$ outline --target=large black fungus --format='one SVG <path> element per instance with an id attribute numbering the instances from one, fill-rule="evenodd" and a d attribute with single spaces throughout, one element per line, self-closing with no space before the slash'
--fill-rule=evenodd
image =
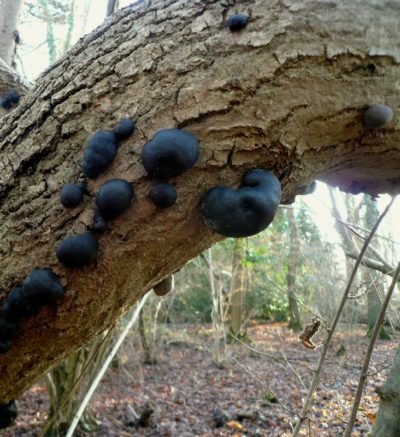
<path id="1" fill-rule="evenodd" d="M 17 104 L 19 101 L 20 97 L 16 90 L 11 90 L 2 96 L 0 100 L 0 104 L 2 108 L 7 110 L 11 109 L 12 106 Z"/>
<path id="2" fill-rule="evenodd" d="M 245 237 L 254 235 L 267 228 L 272 221 L 278 208 L 281 196 L 281 188 L 279 180 L 274 176 L 272 172 L 259 169 L 250 170 L 244 177 L 240 189 L 235 189 L 224 187 L 215 187 L 206 192 L 203 196 L 200 203 L 200 211 L 208 227 L 209 227 L 217 233 L 227 237 Z"/>
<path id="3" fill-rule="evenodd" d="M 25 292 L 23 287 L 17 287 L 12 289 L 8 295 L 6 300 L 3 305 L 3 314 L 4 318 L 8 321 L 14 322 L 18 321 L 22 318 L 31 316 L 36 314 L 38 310 L 38 306 L 33 300 L 29 298 Z"/>
<path id="4" fill-rule="evenodd" d="M 387 126 L 392 120 L 393 116 L 393 112 L 391 108 L 385 105 L 381 104 L 372 105 L 365 111 L 363 119 L 364 124 L 367 129 L 372 129 L 381 128 Z"/>
<path id="5" fill-rule="evenodd" d="M 12 90 L 7 93 L 9 99 L 12 104 L 18 104 L 20 99 L 20 97 L 17 91 L 16 90 Z"/>
<path id="6" fill-rule="evenodd" d="M 16 419 L 18 415 L 18 403 L 14 400 L 11 401 L 5 404 L 0 405 L 0 429 L 3 429 L 8 427 L 14 424 Z"/>
<path id="7" fill-rule="evenodd" d="M 50 270 L 46 269 L 36 269 L 30 273 L 30 274 L 24 281 L 22 285 L 23 291 L 28 303 L 32 306 L 37 306 L 54 305 L 64 296 L 65 291 L 58 276 Z"/>
<path id="8" fill-rule="evenodd" d="M 127 138 L 134 132 L 135 126 L 134 122 L 132 120 L 128 119 L 121 119 L 114 130 L 114 132 L 116 136 L 119 141 L 125 140 Z"/>
<path id="9" fill-rule="evenodd" d="M 56 255 L 59 261 L 65 266 L 71 268 L 80 268 L 90 263 L 96 259 L 98 250 L 98 241 L 92 233 L 89 232 L 72 236 L 64 238 L 58 247 Z"/>
<path id="10" fill-rule="evenodd" d="M 100 131 L 96 133 L 89 139 L 88 144 L 84 152 L 84 158 L 82 164 L 82 168 L 85 175 L 89 178 L 95 178 L 100 174 L 106 170 L 108 166 L 112 163 L 117 153 L 117 138 L 114 132 L 105 130 L 106 131 Z"/>
<path id="11" fill-rule="evenodd" d="M 110 220 L 121 214 L 130 207 L 134 194 L 132 184 L 123 179 L 111 179 L 102 185 L 96 197 L 96 204 L 99 211 L 105 220 Z"/>
<path id="12" fill-rule="evenodd" d="M 96 233 L 102 233 L 106 232 L 108 228 L 107 225 L 106 221 L 102 215 L 98 213 L 96 213 L 93 219 L 92 227 L 92 231 Z"/>
<path id="13" fill-rule="evenodd" d="M 187 131 L 173 128 L 161 130 L 157 132 L 150 142 L 144 145 L 141 156 L 143 165 L 150 176 L 157 179 L 168 179 L 179 175 L 194 166 L 199 156 L 199 144 L 196 138 Z"/>
<path id="14" fill-rule="evenodd" d="M 249 21 L 249 17 L 246 15 L 242 13 L 236 13 L 228 18 L 226 22 L 226 26 L 232 31 L 235 32 L 239 31 L 245 27 L 246 27 Z"/>
<path id="15" fill-rule="evenodd" d="M 86 186 L 83 184 L 67 183 L 62 189 L 60 193 L 60 200 L 63 205 L 68 208 L 72 208 L 77 206 L 82 200 L 84 194 L 86 190 Z"/>
<path id="16" fill-rule="evenodd" d="M 150 197 L 153 202 L 156 206 L 160 208 L 164 208 L 172 206 L 176 202 L 177 194 L 175 186 L 167 183 L 160 183 L 154 186 L 153 186 L 150 192 Z"/>
<path id="17" fill-rule="evenodd" d="M 170 275 L 159 283 L 153 287 L 153 290 L 156 295 L 160 296 L 164 296 L 174 290 L 174 275 Z"/>
<path id="18" fill-rule="evenodd" d="M 12 105 L 12 103 L 8 96 L 9 95 L 3 95 L 0 100 L 0 104 L 3 109 L 7 110 L 11 109 Z"/>

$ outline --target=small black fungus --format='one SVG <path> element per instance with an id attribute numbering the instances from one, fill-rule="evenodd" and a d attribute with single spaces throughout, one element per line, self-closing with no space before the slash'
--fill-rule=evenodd
<path id="1" fill-rule="evenodd" d="M 393 112 L 391 108 L 385 105 L 381 104 L 376 104 L 368 107 L 364 114 L 363 120 L 364 124 L 367 129 L 375 129 L 384 127 L 388 125 L 392 120 L 393 116 Z"/>
<path id="2" fill-rule="evenodd" d="M 228 18 L 226 22 L 226 26 L 232 31 L 234 32 L 239 31 L 245 27 L 246 27 L 249 21 L 249 17 L 246 15 L 242 13 L 236 13 Z"/>
<path id="3" fill-rule="evenodd" d="M 168 179 L 179 175 L 194 166 L 199 156 L 199 144 L 196 138 L 191 134 L 185 130 L 172 128 L 161 130 L 157 132 L 150 142 L 144 145 L 141 156 L 143 165 L 150 176 L 157 179 Z"/>
<path id="4" fill-rule="evenodd" d="M 3 354 L 11 350 L 12 346 L 12 342 L 11 340 L 8 340 L 4 341 L 0 341 L 0 354 Z"/>
<path id="5" fill-rule="evenodd" d="M 150 193 L 150 197 L 153 202 L 157 207 L 162 208 L 170 207 L 175 203 L 177 198 L 177 194 L 175 186 L 167 183 L 161 183 L 152 187 Z"/>
<path id="6" fill-rule="evenodd" d="M 7 93 L 9 99 L 12 104 L 18 104 L 20 99 L 20 96 L 16 90 L 12 90 Z"/>
<path id="7" fill-rule="evenodd" d="M 0 406 L 0 429 L 3 429 L 8 427 L 14 424 L 16 419 L 18 415 L 18 403 L 14 400 L 13 400 L 5 404 L 1 405 Z"/>
<path id="8" fill-rule="evenodd" d="M 72 236 L 64 238 L 58 247 L 56 254 L 59 261 L 65 266 L 71 268 L 80 268 L 90 263 L 96 259 L 98 250 L 98 244 L 97 240 L 93 234 L 89 232 Z"/>
<path id="9" fill-rule="evenodd" d="M 102 215 L 98 213 L 96 213 L 93 220 L 92 227 L 92 231 L 96 233 L 103 233 L 107 231 L 108 229 L 106 221 Z"/>
<path id="10" fill-rule="evenodd" d="M 67 183 L 62 189 L 60 195 L 60 200 L 63 205 L 68 208 L 72 208 L 77 206 L 82 200 L 86 189 L 85 185 L 83 184 Z"/>
<path id="11" fill-rule="evenodd" d="M 274 176 L 272 172 L 259 169 L 255 169 L 246 173 L 243 179 L 241 187 L 238 190 L 225 187 L 215 187 L 206 192 L 203 196 L 200 203 L 200 211 L 208 227 L 209 227 L 217 233 L 229 237 L 245 237 L 257 234 L 269 226 L 273 219 L 278 208 L 281 196 L 281 188 L 279 180 Z"/>
<path id="12" fill-rule="evenodd" d="M 3 341 L 2 342 L 11 340 L 16 335 L 17 331 L 17 325 L 14 323 L 7 321 L 4 317 L 0 317 L 0 341 Z"/>
<path id="13" fill-rule="evenodd" d="M 22 318 L 31 316 L 36 314 L 38 310 L 38 305 L 31 301 L 24 291 L 23 287 L 17 287 L 12 289 L 8 295 L 6 300 L 3 305 L 3 314 L 4 318 L 8 321 L 14 322 L 18 321 Z"/>
<path id="14" fill-rule="evenodd" d="M 96 133 L 89 139 L 88 144 L 84 152 L 84 158 L 82 164 L 82 168 L 85 175 L 89 178 L 95 178 L 100 174 L 105 171 L 108 166 L 112 163 L 117 153 L 117 138 L 114 132 L 104 130 L 106 131 L 100 131 Z"/>
<path id="15" fill-rule="evenodd" d="M 31 307 L 50 305 L 55 305 L 64 295 L 65 291 L 60 281 L 59 277 L 50 270 L 46 269 L 36 269 L 30 273 L 30 274 L 24 281 L 22 285 L 23 293 Z"/>
<path id="16" fill-rule="evenodd" d="M 11 101 L 8 96 L 9 95 L 3 95 L 0 100 L 0 104 L 3 109 L 7 110 L 11 109 L 12 105 Z"/>
<path id="17" fill-rule="evenodd" d="M 114 130 L 114 132 L 116 136 L 119 141 L 125 140 L 127 138 L 134 132 L 135 126 L 134 122 L 132 120 L 128 119 L 121 119 Z"/>
<path id="18" fill-rule="evenodd" d="M 154 293 L 158 296 L 164 296 L 169 293 L 173 291 L 175 286 L 174 281 L 174 275 L 170 275 L 155 286 L 153 288 Z"/>
<path id="19" fill-rule="evenodd" d="M 123 179 L 111 179 L 102 185 L 96 197 L 96 204 L 101 214 L 105 220 L 110 220 L 121 214 L 130 207 L 134 195 L 132 184 Z"/>

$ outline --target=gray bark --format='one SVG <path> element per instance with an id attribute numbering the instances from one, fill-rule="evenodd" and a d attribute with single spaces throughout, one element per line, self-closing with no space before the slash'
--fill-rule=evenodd
<path id="1" fill-rule="evenodd" d="M 45 308 L 35 317 L 25 321 L 13 349 L 0 357 L 0 403 L 15 398 L 52 366 L 103 330 L 157 283 L 221 238 L 206 227 L 199 214 L 198 202 L 205 190 L 216 185 L 237 186 L 245 170 L 255 167 L 272 168 L 282 182 L 284 203 L 291 202 L 300 188 L 316 178 L 350 191 L 398 192 L 400 184 L 400 130 L 396 121 L 387 129 L 365 132 L 361 122 L 364 109 L 372 102 L 384 102 L 398 112 L 398 99 L 394 92 L 400 78 L 400 48 L 398 44 L 399 2 L 364 1 L 246 0 L 154 0 L 142 2 L 119 11 L 92 33 L 84 38 L 39 78 L 35 87 L 14 111 L 0 121 L 0 301 L 35 268 L 51 268 L 62 277 L 69 291 L 57 309 Z M 69 271 L 56 262 L 55 250 L 63 236 L 87 230 L 95 211 L 93 198 L 88 196 L 82 205 L 72 210 L 63 209 L 58 200 L 62 184 L 81 179 L 80 161 L 87 136 L 99 129 L 113 128 L 119 119 L 128 116 L 137 121 L 137 131 L 119 149 L 117 159 L 106 173 L 87 185 L 93 196 L 105 180 L 114 177 L 126 178 L 135 185 L 135 202 L 131 210 L 110 224 L 111 231 L 100 239 L 101 250 L 96 264 L 79 271 Z M 143 145 L 157 130 L 171 126 L 188 129 L 201 143 L 201 156 L 195 168 L 174 180 L 179 196 L 177 204 L 167 210 L 158 210 L 147 198 L 152 182 L 146 175 L 139 158 Z M 225 17 L 238 9 L 252 16 L 247 28 L 235 35 L 223 26 Z"/>
<path id="2" fill-rule="evenodd" d="M 22 11 L 23 0 L 1 0 L 0 7 L 0 58 L 4 60 L 5 63 L 11 66 L 14 62 L 16 50 L 16 44 L 14 32 L 17 31 L 19 20 L 21 9 Z"/>

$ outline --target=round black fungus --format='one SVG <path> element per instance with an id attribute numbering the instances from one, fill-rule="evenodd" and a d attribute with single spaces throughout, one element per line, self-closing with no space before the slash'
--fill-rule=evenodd
<path id="1" fill-rule="evenodd" d="M 111 179 L 102 185 L 96 197 L 96 204 L 101 214 L 105 220 L 110 220 L 121 214 L 130 207 L 134 195 L 132 184 L 123 179 Z"/>
<path id="2" fill-rule="evenodd" d="M 393 116 L 393 112 L 391 108 L 385 105 L 380 104 L 370 105 L 364 114 L 363 120 L 364 124 L 367 129 L 372 129 L 381 128 L 387 126 L 392 120 Z"/>
<path id="3" fill-rule="evenodd" d="M 114 130 L 114 132 L 119 141 L 125 140 L 127 138 L 134 132 L 135 125 L 133 121 L 129 119 L 121 119 Z"/>
<path id="4" fill-rule="evenodd" d="M 88 144 L 84 152 L 84 158 L 82 164 L 82 168 L 85 175 L 89 178 L 95 178 L 100 174 L 105 171 L 108 166 L 112 163 L 117 153 L 117 138 L 113 131 L 100 131 L 96 133 L 89 139 Z"/>
<path id="5" fill-rule="evenodd" d="M 12 90 L 7 94 L 9 99 L 12 104 L 15 104 L 19 103 L 20 97 L 17 91 L 16 90 Z"/>
<path id="6" fill-rule="evenodd" d="M 70 183 L 63 186 L 60 195 L 60 200 L 63 205 L 68 208 L 76 207 L 82 200 L 86 188 L 84 184 L 78 184 Z"/>
<path id="7" fill-rule="evenodd" d="M 10 340 L 16 335 L 17 329 L 17 328 L 16 324 L 8 321 L 3 317 L 0 317 L 0 341 L 6 341 Z"/>
<path id="8" fill-rule="evenodd" d="M 174 275 L 170 275 L 170 276 L 166 278 L 159 283 L 155 286 L 153 288 L 154 293 L 159 296 L 164 296 L 174 290 Z"/>
<path id="9" fill-rule="evenodd" d="M 169 207 L 175 203 L 177 198 L 177 194 L 175 186 L 165 183 L 161 183 L 152 187 L 150 193 L 150 197 L 153 202 L 156 206 L 160 208 L 164 208 Z"/>
<path id="10" fill-rule="evenodd" d="M 4 341 L 0 341 L 0 354 L 3 354 L 11 350 L 12 346 L 12 342 L 11 340 L 8 340 Z"/>
<path id="11" fill-rule="evenodd" d="M 236 13 L 228 18 L 226 22 L 226 26 L 232 31 L 234 32 L 239 31 L 245 27 L 246 27 L 249 21 L 249 17 L 246 15 L 242 13 Z"/>
<path id="12" fill-rule="evenodd" d="M 89 232 L 72 236 L 64 238 L 57 250 L 56 255 L 59 261 L 65 266 L 71 268 L 80 268 L 90 263 L 96 259 L 98 250 L 98 244 L 97 240 L 93 234 Z"/>
<path id="13" fill-rule="evenodd" d="M 93 232 L 99 233 L 103 233 L 107 231 L 108 229 L 106 221 L 102 215 L 98 213 L 96 213 L 93 220 L 92 227 Z"/>
<path id="14" fill-rule="evenodd" d="M 38 269 L 33 271 L 25 280 L 22 285 L 23 290 L 23 294 L 31 307 L 35 308 L 35 306 L 54 305 L 63 297 L 65 291 L 60 281 L 59 277 L 50 270 L 46 269 Z"/>
<path id="15" fill-rule="evenodd" d="M 245 237 L 257 234 L 269 226 L 273 219 L 278 208 L 281 196 L 281 188 L 279 180 L 274 176 L 272 172 L 259 169 L 250 170 L 244 177 L 240 189 L 233 189 L 225 187 L 216 187 L 211 189 L 204 194 L 200 203 L 200 211 L 208 227 L 218 233 L 227 237 Z"/>
<path id="16" fill-rule="evenodd" d="M 143 165 L 150 176 L 157 179 L 168 179 L 179 175 L 192 167 L 197 161 L 199 154 L 199 144 L 196 138 L 187 131 L 173 128 L 161 130 L 157 132 L 151 141 L 144 145 L 141 156 Z"/>
<path id="17" fill-rule="evenodd" d="M 3 429 L 8 427 L 14 424 L 16 419 L 18 415 L 18 403 L 14 400 L 2 405 L 0 405 L 0 429 Z"/>
<path id="18" fill-rule="evenodd" d="M 24 290 L 21 286 L 16 288 L 12 289 L 8 295 L 6 300 L 3 305 L 3 316 L 7 321 L 16 322 L 22 318 L 31 316 L 36 314 L 38 310 L 38 306 L 32 301 L 29 298 L 24 292 Z"/>
<path id="19" fill-rule="evenodd" d="M 9 95 L 3 95 L 0 100 L 0 104 L 3 109 L 7 110 L 11 109 L 12 105 L 12 103 L 8 96 Z"/>

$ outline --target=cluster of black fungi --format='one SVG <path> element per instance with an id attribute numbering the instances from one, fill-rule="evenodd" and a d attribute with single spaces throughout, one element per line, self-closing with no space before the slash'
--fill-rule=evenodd
<path id="1" fill-rule="evenodd" d="M 281 186 L 277 177 L 270 170 L 254 169 L 246 173 L 239 188 L 235 189 L 228 187 L 219 186 L 209 189 L 200 200 L 200 212 L 207 226 L 217 233 L 227 237 L 247 237 L 258 233 L 267 228 L 272 221 L 277 210 L 281 196 Z M 158 131 L 151 140 L 142 148 L 141 158 L 143 165 L 149 176 L 158 182 L 151 188 L 149 196 L 157 207 L 164 208 L 172 206 L 177 201 L 177 192 L 175 186 L 165 181 L 180 175 L 193 167 L 199 156 L 199 143 L 193 135 L 184 130 L 171 128 Z M 97 208 L 90 230 L 84 233 L 63 238 L 56 252 L 57 259 L 67 268 L 81 268 L 95 260 L 98 252 L 98 235 L 108 231 L 107 222 L 116 218 L 130 207 L 134 196 L 134 191 L 131 183 L 123 179 L 112 179 L 107 181 L 100 187 L 95 200 Z M 12 342 L 18 332 L 19 322 L 24 318 L 35 315 L 41 306 L 51 306 L 57 304 L 65 292 L 58 276 L 48 269 L 37 269 L 32 272 L 19 287 L 12 289 L 3 305 L 0 320 L 0 353 L 6 353 L 12 346 Z M 118 145 L 133 133 L 135 125 L 131 119 L 122 119 L 113 131 L 105 130 L 95 133 L 89 140 L 83 156 L 82 169 L 85 176 L 90 179 L 96 178 L 111 165 L 117 153 Z M 373 129 L 385 126 L 391 121 L 393 115 L 391 109 L 383 105 L 371 105 L 364 114 L 364 124 L 367 129 Z M 67 209 L 78 206 L 87 192 L 86 183 L 68 183 L 61 189 L 60 200 Z M 17 402 L 11 401 L 0 406 L 0 428 L 11 426 L 17 415 Z M 248 15 L 238 13 L 228 18 L 225 25 L 233 32 L 240 31 L 249 23 Z M 156 294 L 163 296 L 173 288 L 173 276 L 162 281 L 154 287 Z M 14 90 L 2 97 L 1 104 L 6 110 L 14 104 L 18 103 L 19 97 Z"/>
<path id="2" fill-rule="evenodd" d="M 0 105 L 3 109 L 8 110 L 10 110 L 13 106 L 18 104 L 19 103 L 20 97 L 17 91 L 15 90 L 10 90 L 5 94 L 0 97 Z"/>

